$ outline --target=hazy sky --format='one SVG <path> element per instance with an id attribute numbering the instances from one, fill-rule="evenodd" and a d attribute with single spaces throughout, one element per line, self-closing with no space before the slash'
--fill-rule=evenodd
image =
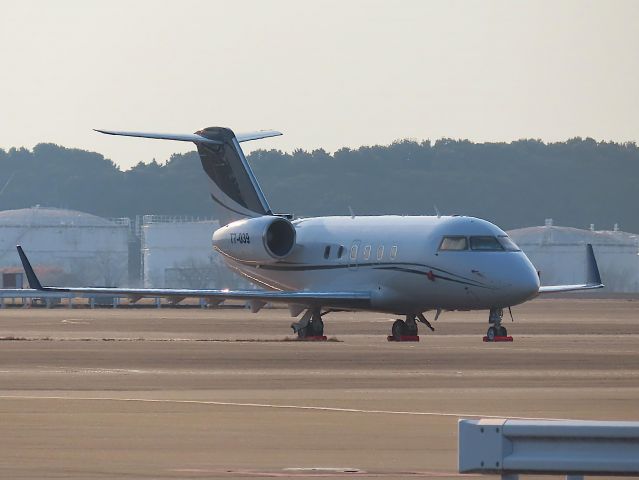
<path id="1" fill-rule="evenodd" d="M 97 151 L 126 168 L 139 161 L 166 160 L 172 152 L 192 150 L 192 145 L 175 142 L 116 138 L 93 133 L 92 127 L 182 133 L 208 126 L 228 126 L 235 130 L 280 129 L 286 136 L 254 143 L 250 146 L 291 150 L 297 147 L 334 149 L 365 144 L 386 144 L 400 138 L 435 139 L 443 137 L 466 138 L 476 141 L 508 141 L 521 138 L 560 140 L 575 136 L 590 136 L 601 140 L 639 141 L 639 1 L 432 1 L 176 1 L 24 1 L 0 0 L 0 149 L 50 142 Z"/>

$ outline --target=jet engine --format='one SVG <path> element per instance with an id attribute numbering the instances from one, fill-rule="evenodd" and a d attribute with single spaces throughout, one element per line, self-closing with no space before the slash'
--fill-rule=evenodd
<path id="1" fill-rule="evenodd" d="M 260 263 L 271 263 L 283 259 L 292 253 L 296 240 L 296 233 L 294 225 L 286 218 L 275 216 L 263 216 L 259 217 L 241 220 L 231 223 L 216 230 L 213 235 L 213 247 L 222 253 L 239 260 Z"/>

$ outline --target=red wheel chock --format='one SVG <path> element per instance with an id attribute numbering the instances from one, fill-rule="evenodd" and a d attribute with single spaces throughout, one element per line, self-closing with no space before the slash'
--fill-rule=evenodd
<path id="1" fill-rule="evenodd" d="M 483 338 L 483 342 L 491 343 L 498 342 L 513 342 L 513 337 L 511 336 L 496 336 L 491 342 L 486 335 Z"/>
<path id="2" fill-rule="evenodd" d="M 389 342 L 420 342 L 419 338 L 421 338 L 417 335 L 409 336 L 409 335 L 397 337 L 391 335 L 391 336 L 386 337 Z"/>

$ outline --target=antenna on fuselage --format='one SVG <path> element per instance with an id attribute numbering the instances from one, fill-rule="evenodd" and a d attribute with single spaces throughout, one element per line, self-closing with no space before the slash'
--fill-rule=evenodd
<path id="1" fill-rule="evenodd" d="M 434 207 L 434 208 L 437 218 L 441 218 L 441 214 L 439 210 L 435 204 Z"/>
<path id="2" fill-rule="evenodd" d="M 349 204 L 348 209 L 349 211 L 352 219 L 356 218 L 355 217 L 354 211 L 353 210 L 351 206 Z"/>

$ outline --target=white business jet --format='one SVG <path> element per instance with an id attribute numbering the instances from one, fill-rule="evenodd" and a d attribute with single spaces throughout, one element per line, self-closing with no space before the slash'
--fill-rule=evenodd
<path id="1" fill-rule="evenodd" d="M 240 142 L 281 135 L 273 130 L 237 135 L 228 128 L 211 127 L 188 135 L 97 130 L 107 134 L 194 142 L 197 148 L 203 168 L 210 179 L 210 196 L 219 208 L 222 227 L 213 233 L 212 245 L 230 268 L 263 289 L 259 290 L 214 290 L 110 288 L 74 288 L 42 286 L 20 246 L 18 250 L 31 287 L 45 291 L 128 296 L 133 302 L 143 297 L 165 297 L 175 302 L 188 297 L 204 298 L 213 305 L 227 299 L 244 300 L 255 313 L 269 302 L 288 304 L 292 317 L 303 316 L 291 326 L 299 337 L 322 336 L 324 332 L 323 315 L 337 311 L 373 311 L 405 316 L 393 324 L 391 334 L 396 338 L 418 335 L 417 321 L 433 329 L 423 313 L 434 310 L 437 319 L 442 311 L 463 310 L 489 310 L 487 340 L 508 335 L 502 321 L 504 309 L 527 301 L 542 293 L 594 289 L 603 287 L 591 245 L 587 246 L 587 283 L 576 285 L 540 286 L 538 273 L 527 257 L 502 229 L 483 219 L 461 216 L 341 216 L 294 219 L 290 216 L 273 213 L 240 147 Z"/>

